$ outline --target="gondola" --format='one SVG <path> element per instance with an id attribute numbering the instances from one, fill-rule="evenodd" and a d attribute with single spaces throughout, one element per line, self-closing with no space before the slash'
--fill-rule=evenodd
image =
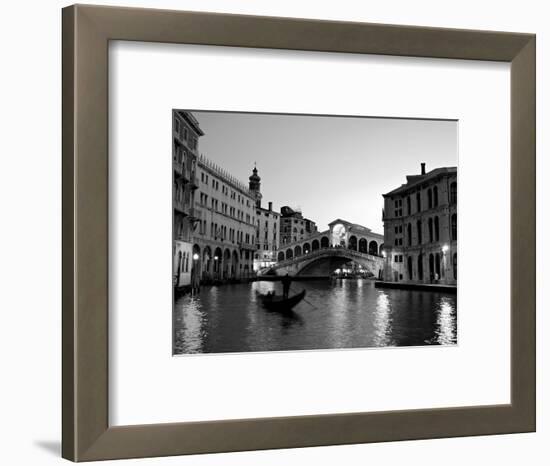
<path id="1" fill-rule="evenodd" d="M 263 307 L 270 311 L 283 312 L 291 312 L 293 307 L 295 306 L 304 299 L 307 290 L 303 290 L 303 291 L 290 297 L 284 300 L 283 297 L 274 295 L 257 293 L 261 303 L 262 303 Z"/>

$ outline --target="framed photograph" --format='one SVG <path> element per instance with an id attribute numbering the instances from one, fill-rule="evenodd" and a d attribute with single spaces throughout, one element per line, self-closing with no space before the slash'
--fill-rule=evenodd
<path id="1" fill-rule="evenodd" d="M 535 431 L 535 36 L 524 34 L 78 5 L 63 9 L 63 457 L 80 461 L 525 432 Z"/>

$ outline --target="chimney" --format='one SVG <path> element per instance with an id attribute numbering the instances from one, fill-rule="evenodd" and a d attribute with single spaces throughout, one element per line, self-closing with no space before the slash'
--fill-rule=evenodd
<path id="1" fill-rule="evenodd" d="M 423 163 L 421 163 L 421 175 L 425 175 L 426 173 L 426 165 L 423 161 Z"/>
<path id="2" fill-rule="evenodd" d="M 268 204 L 268 207 L 269 211 L 272 211 L 272 204 L 274 204 L 270 201 Z"/>

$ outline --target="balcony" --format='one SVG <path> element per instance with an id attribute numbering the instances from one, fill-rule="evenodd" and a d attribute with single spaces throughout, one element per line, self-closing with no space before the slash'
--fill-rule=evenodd
<path id="1" fill-rule="evenodd" d="M 194 210 L 194 209 L 190 207 L 190 205 L 189 200 L 181 199 L 174 199 L 173 204 L 175 210 L 179 212 L 185 216 L 190 216 L 192 211 Z"/>
<path id="2" fill-rule="evenodd" d="M 176 160 L 173 160 L 173 168 L 175 173 L 180 176 L 183 174 L 183 163 Z"/>
<path id="3" fill-rule="evenodd" d="M 244 250 L 256 251 L 256 249 L 257 249 L 255 244 L 251 244 L 244 242 L 237 242 L 237 245 L 239 249 Z"/>
<path id="4" fill-rule="evenodd" d="M 197 178 L 194 174 L 192 175 L 191 175 L 189 180 L 190 182 L 191 189 L 194 190 L 198 188 L 199 186 Z"/>

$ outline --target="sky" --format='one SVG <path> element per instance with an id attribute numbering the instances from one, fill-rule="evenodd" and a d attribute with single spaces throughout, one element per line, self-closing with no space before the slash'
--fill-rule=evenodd
<path id="1" fill-rule="evenodd" d="M 247 185 L 255 162 L 260 176 L 264 208 L 271 200 L 275 211 L 286 205 L 301 209 L 304 216 L 316 222 L 320 231 L 327 229 L 329 223 L 338 218 L 363 225 L 378 233 L 383 233 L 382 213 L 383 203 L 382 195 L 406 182 L 405 175 L 420 174 L 420 162 L 425 162 L 427 171 L 444 166 L 457 166 L 457 122 L 453 121 L 269 114 L 192 111 L 205 135 L 199 139 L 199 152 L 226 170 Z"/>

